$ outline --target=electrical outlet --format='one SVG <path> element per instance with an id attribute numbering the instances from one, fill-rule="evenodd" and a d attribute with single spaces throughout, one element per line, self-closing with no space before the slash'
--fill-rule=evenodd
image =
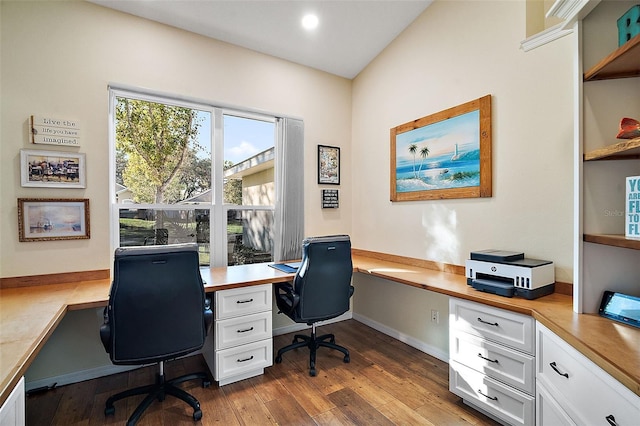
<path id="1" fill-rule="evenodd" d="M 435 310 L 431 310 L 431 321 L 437 323 L 439 323 L 439 311 Z"/>

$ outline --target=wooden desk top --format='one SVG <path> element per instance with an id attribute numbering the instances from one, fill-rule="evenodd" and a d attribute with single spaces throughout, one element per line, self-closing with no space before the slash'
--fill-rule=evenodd
<path id="1" fill-rule="evenodd" d="M 465 276 L 454 273 L 438 271 L 419 266 L 381 259 L 364 254 L 353 254 L 354 271 L 424 289 L 489 305 L 533 316 L 635 393 L 640 395 L 640 330 L 610 321 L 595 315 L 582 315 L 572 312 L 571 296 L 555 294 L 531 301 L 517 298 L 507 298 L 479 292 L 466 285 Z M 29 366 L 67 311 L 101 307 L 107 305 L 110 280 L 104 279 L 60 284 L 0 289 L 0 405 L 4 402 L 13 388 Z M 291 281 L 293 274 L 287 274 L 263 264 L 203 269 L 202 274 L 207 292 L 260 284 Z"/>

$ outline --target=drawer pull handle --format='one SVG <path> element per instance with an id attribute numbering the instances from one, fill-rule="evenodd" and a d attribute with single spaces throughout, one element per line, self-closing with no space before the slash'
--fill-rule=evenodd
<path id="1" fill-rule="evenodd" d="M 237 330 L 237 333 L 243 333 L 251 331 L 255 328 L 253 327 L 249 327 L 251 328 L 241 330 Z"/>
<path id="2" fill-rule="evenodd" d="M 492 359 L 485 357 L 480 353 L 478 353 L 478 357 L 482 358 L 483 359 L 492 363 L 499 363 L 499 360 L 496 359 Z"/>
<path id="3" fill-rule="evenodd" d="M 567 379 L 569 378 L 569 374 L 565 372 L 566 373 L 561 372 L 558 368 L 555 362 L 552 362 L 549 364 L 556 373 L 567 378 Z"/>
<path id="4" fill-rule="evenodd" d="M 242 359 L 237 359 L 237 362 L 244 362 L 252 360 L 254 357 L 253 355 L 248 358 Z"/>
<path id="5" fill-rule="evenodd" d="M 617 426 L 617 424 L 613 415 L 609 415 L 605 417 L 605 418 L 609 424 L 609 425 L 613 426 Z"/>
<path id="6" fill-rule="evenodd" d="M 479 393 L 483 396 L 491 400 L 496 401 L 498 400 L 498 397 L 492 397 L 485 394 L 479 389 L 478 388 L 478 393 Z"/>
<path id="7" fill-rule="evenodd" d="M 245 300 L 239 300 L 235 303 L 240 304 L 253 302 L 254 299 L 252 297 L 251 299 Z"/>
<path id="8" fill-rule="evenodd" d="M 479 317 L 478 316 L 477 321 L 482 323 L 485 324 L 493 326 L 498 326 L 500 325 L 496 322 L 493 323 L 485 321 Z"/>

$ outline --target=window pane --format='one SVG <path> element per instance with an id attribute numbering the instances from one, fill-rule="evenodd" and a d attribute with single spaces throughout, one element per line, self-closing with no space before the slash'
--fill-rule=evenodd
<path id="1" fill-rule="evenodd" d="M 226 204 L 271 206 L 275 205 L 274 170 L 275 123 L 230 115 L 224 115 L 224 195 L 223 200 Z"/>
<path id="2" fill-rule="evenodd" d="M 119 203 L 126 202 L 154 204 L 173 204 L 187 202 L 211 202 L 211 113 L 189 108 L 122 97 L 118 97 L 115 110 L 116 124 L 116 198 Z"/>
<path id="3" fill-rule="evenodd" d="M 199 246 L 201 267 L 210 264 L 210 232 L 209 210 L 181 210 L 147 209 L 130 208 L 130 209 L 119 209 L 120 241 L 120 247 L 135 246 L 175 244 L 197 242 Z"/>
<path id="4" fill-rule="evenodd" d="M 228 265 L 246 264 L 272 261 L 273 257 L 273 228 L 274 214 L 272 210 L 229 210 L 227 216 L 227 237 Z"/>

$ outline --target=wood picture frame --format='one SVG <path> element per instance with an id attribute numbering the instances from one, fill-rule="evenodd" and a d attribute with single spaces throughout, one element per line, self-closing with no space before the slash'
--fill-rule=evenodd
<path id="1" fill-rule="evenodd" d="M 340 185 L 340 148 L 338 147 L 322 145 L 318 145 L 318 184 L 325 184 Z"/>
<path id="2" fill-rule="evenodd" d="M 403 201 L 492 197 L 492 157 L 491 94 L 477 99 L 401 125 L 391 129 L 390 134 L 391 149 L 390 162 L 390 198 L 392 202 Z"/>
<path id="3" fill-rule="evenodd" d="M 21 187 L 43 187 L 66 188 L 86 188 L 86 181 L 85 154 L 60 151 L 30 150 L 23 149 L 20 152 Z"/>
<path id="4" fill-rule="evenodd" d="M 19 242 L 28 242 L 61 240 L 90 239 L 90 222 L 89 199 L 65 199 L 43 198 L 18 198 L 18 220 Z"/>

